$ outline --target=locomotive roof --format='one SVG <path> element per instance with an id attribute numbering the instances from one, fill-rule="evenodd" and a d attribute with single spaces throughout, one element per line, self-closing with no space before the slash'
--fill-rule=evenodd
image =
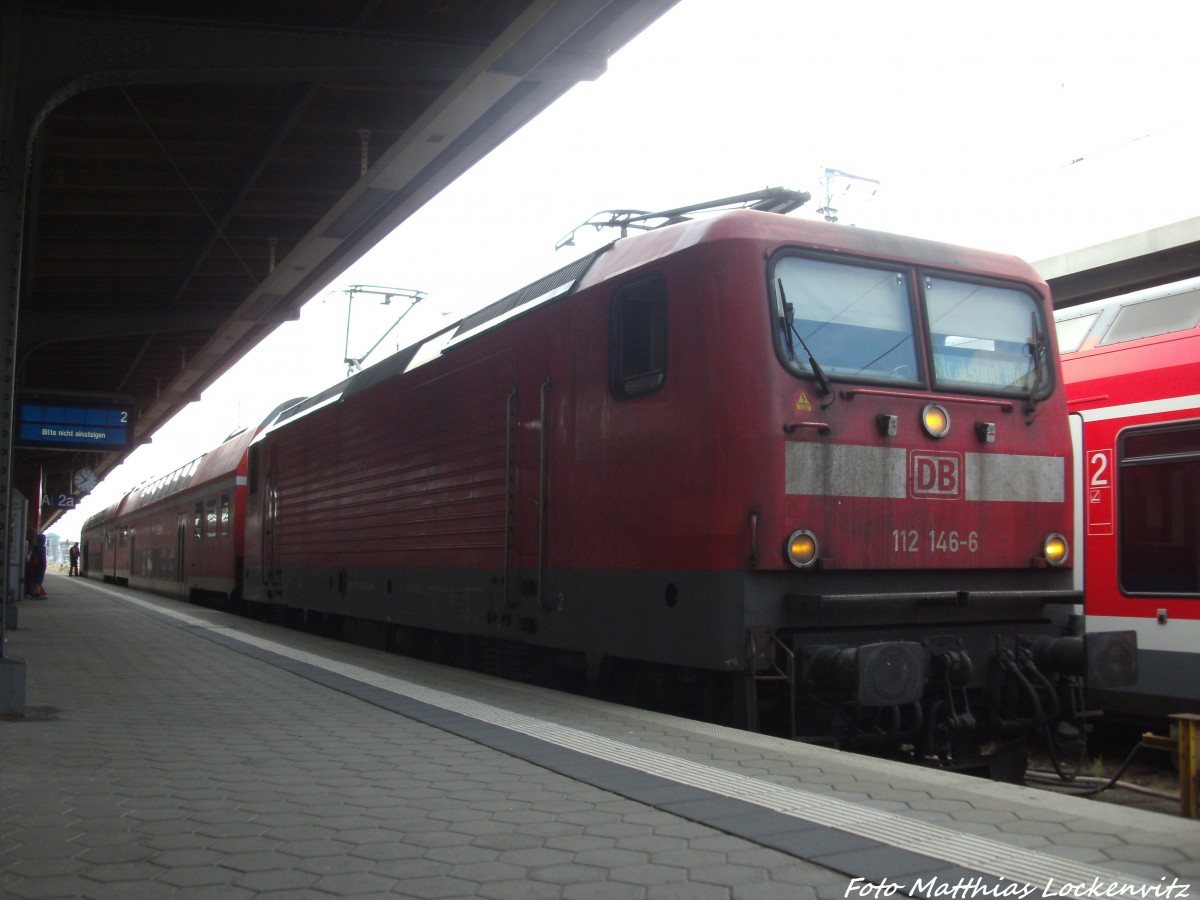
<path id="1" fill-rule="evenodd" d="M 435 358 L 456 345 L 472 339 L 510 319 L 588 287 L 603 283 L 697 244 L 734 240 L 753 240 L 781 246 L 800 246 L 810 249 L 912 263 L 988 276 L 1020 278 L 1047 291 L 1044 281 L 1031 265 L 1014 256 L 900 235 L 790 217 L 776 213 L 742 209 L 637 233 L 603 246 L 329 388 L 281 411 L 263 430 L 262 435 L 318 409 L 354 395 Z"/>
<path id="2" fill-rule="evenodd" d="M 609 247 L 603 247 L 545 276 L 443 329 L 394 354 L 315 395 L 281 408 L 263 431 L 269 431 L 323 407 L 359 393 L 435 358 L 454 343 L 469 339 L 511 318 L 559 297 L 572 293 L 581 277 L 598 257 L 607 251 Z"/>
<path id="3" fill-rule="evenodd" d="M 781 246 L 788 245 L 838 254 L 857 255 L 909 263 L 917 261 L 924 265 L 987 276 L 1018 278 L 1044 288 L 1045 282 L 1032 266 L 1015 256 L 908 236 L 752 210 L 735 210 L 720 215 L 669 226 L 619 240 L 592 266 L 576 287 L 580 289 L 605 281 L 679 251 L 702 243 L 726 240 L 754 240 Z"/>

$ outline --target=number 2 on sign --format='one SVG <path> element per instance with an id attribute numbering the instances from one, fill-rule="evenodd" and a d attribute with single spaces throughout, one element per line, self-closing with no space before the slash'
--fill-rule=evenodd
<path id="1" fill-rule="evenodd" d="M 1090 486 L 1099 488 L 1109 486 L 1109 481 L 1106 473 L 1109 465 L 1107 451 L 1095 451 L 1090 456 L 1089 461 L 1092 467 L 1092 474 L 1089 482 Z"/>

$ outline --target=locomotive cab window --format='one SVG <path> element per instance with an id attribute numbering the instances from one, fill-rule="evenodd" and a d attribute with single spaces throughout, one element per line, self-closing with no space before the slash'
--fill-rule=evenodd
<path id="1" fill-rule="evenodd" d="M 1136 429 L 1123 433 L 1118 441 L 1119 489 L 1119 573 L 1121 589 L 1127 594 L 1139 594 L 1200 596 L 1200 422 L 1178 427 Z"/>
<path id="2" fill-rule="evenodd" d="M 914 336 L 909 275 L 900 271 L 785 254 L 777 260 L 772 275 L 777 352 L 787 368 L 800 376 L 813 376 L 810 357 L 827 376 L 916 384 L 920 378 Z"/>
<path id="3" fill-rule="evenodd" d="M 791 251 L 778 256 L 770 273 L 776 349 L 782 363 L 797 375 L 819 378 L 812 363 L 830 378 L 924 387 L 926 370 L 932 372 L 933 387 L 942 390 L 1013 394 L 1041 400 L 1054 389 L 1047 327 L 1038 295 L 1015 286 L 970 281 L 922 272 L 803 256 Z M 923 341 L 918 339 L 917 323 L 924 321 L 929 326 Z M 918 302 L 925 316 L 915 314 Z"/>
<path id="4" fill-rule="evenodd" d="M 659 390 L 664 385 L 667 369 L 667 301 L 665 280 L 659 273 L 620 288 L 614 295 L 610 309 L 609 354 L 610 360 L 610 390 L 615 399 L 626 399 L 650 394 Z"/>
<path id="5" fill-rule="evenodd" d="M 969 282 L 942 277 L 925 276 L 923 292 L 928 317 L 936 387 L 943 389 L 959 389 L 997 393 L 1015 393 L 1042 399 L 1053 389 L 1046 326 L 1039 301 L 1034 295 L 1013 287 Z"/>

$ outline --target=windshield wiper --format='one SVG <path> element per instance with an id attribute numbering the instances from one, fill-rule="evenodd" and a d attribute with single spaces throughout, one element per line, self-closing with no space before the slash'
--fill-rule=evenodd
<path id="1" fill-rule="evenodd" d="M 1026 413 L 1031 414 L 1037 410 L 1038 404 L 1037 393 L 1041 386 L 1047 351 L 1046 341 L 1038 325 L 1038 317 L 1036 311 L 1030 315 L 1032 319 L 1031 337 L 1027 345 L 1031 358 L 1030 386 L 1025 408 Z"/>
<path id="2" fill-rule="evenodd" d="M 818 383 L 818 393 L 822 396 L 830 396 L 833 392 L 833 387 L 800 334 L 794 324 L 794 308 L 786 299 L 782 279 L 777 279 L 777 287 L 783 312 L 784 333 L 790 358 L 795 360 L 795 352 L 792 340 L 793 334 L 807 355 L 808 363 Z"/>

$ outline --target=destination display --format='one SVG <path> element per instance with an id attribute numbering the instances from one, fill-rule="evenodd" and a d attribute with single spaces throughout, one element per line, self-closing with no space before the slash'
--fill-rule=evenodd
<path id="1" fill-rule="evenodd" d="M 94 405 L 80 403 L 51 403 L 39 401 L 19 401 L 17 413 L 17 446 L 49 449 L 112 451 L 126 450 L 132 438 L 133 412 L 129 407 Z"/>

